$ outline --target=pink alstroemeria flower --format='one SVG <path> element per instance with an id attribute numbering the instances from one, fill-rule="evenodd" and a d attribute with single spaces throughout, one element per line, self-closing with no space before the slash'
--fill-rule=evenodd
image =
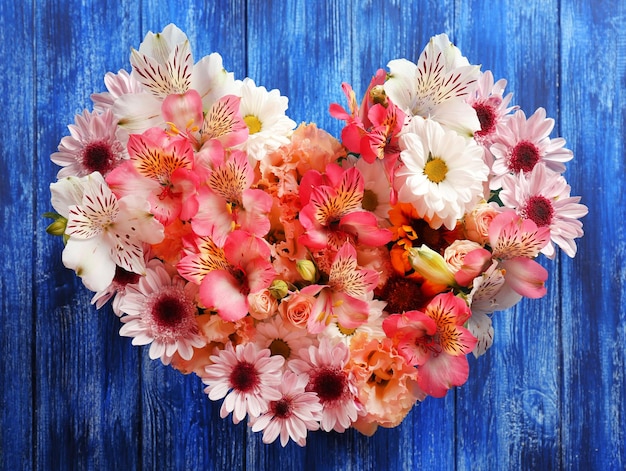
<path id="1" fill-rule="evenodd" d="M 423 347 L 424 342 L 430 342 L 437 329 L 437 325 L 432 319 L 422 312 L 416 310 L 412 310 L 399 314 L 393 314 L 384 319 L 382 326 L 385 333 L 392 340 L 398 351 L 398 353 L 404 357 L 408 364 L 415 366 L 425 363 L 427 351 Z"/>
<path id="2" fill-rule="evenodd" d="M 378 274 L 373 270 L 357 268 L 356 251 L 351 244 L 345 243 L 336 255 L 330 270 L 328 284 L 324 285 L 311 285 L 300 290 L 303 294 L 316 296 L 317 298 L 308 319 L 307 328 L 311 334 L 317 334 L 323 331 L 330 322 L 335 318 L 341 327 L 352 329 L 357 327 L 367 321 L 370 309 L 368 302 L 364 300 L 366 294 L 375 288 L 378 282 Z"/>
<path id="3" fill-rule="evenodd" d="M 270 228 L 270 220 L 268 215 L 272 207 L 273 200 L 270 195 L 261 190 L 250 188 L 255 179 L 254 168 L 250 163 L 246 154 L 240 151 L 232 151 L 229 158 L 225 159 L 222 151 L 221 163 L 210 172 L 206 186 L 201 186 L 198 192 L 199 208 L 192 220 L 192 228 L 195 233 L 202 236 L 211 235 L 216 242 L 221 245 L 229 233 L 235 229 L 240 229 L 257 236 L 262 237 L 266 235 Z M 214 149 L 213 154 L 217 153 L 219 149 Z"/>
<path id="4" fill-rule="evenodd" d="M 523 219 L 513 211 L 505 211 L 494 218 L 489 226 L 489 236 L 493 257 L 500 260 L 499 267 L 505 269 L 505 279 L 512 289 L 523 296 L 531 298 L 539 298 L 544 296 L 547 291 L 545 285 L 548 275 L 547 270 L 534 260 L 544 246 L 548 243 L 550 236 L 549 227 L 538 227 L 531 219 Z"/>
<path id="5" fill-rule="evenodd" d="M 342 141 L 348 150 L 358 154 L 369 163 L 373 163 L 376 159 L 389 160 L 386 170 L 391 170 L 396 162 L 400 152 L 398 141 L 398 135 L 402 129 L 406 116 L 402 111 L 389 100 L 384 91 L 383 86 L 387 75 L 383 69 L 379 69 L 372 79 L 368 88 L 365 93 L 360 109 L 358 107 L 353 89 L 349 84 L 343 83 L 342 88 L 348 100 L 349 112 L 338 104 L 330 104 L 330 114 L 335 118 L 346 121 L 346 125 L 342 131 Z"/>
<path id="6" fill-rule="evenodd" d="M 322 174 L 312 169 L 304 175 L 300 185 L 300 197 L 303 208 L 300 214 L 300 221 L 306 233 L 300 237 L 300 243 L 312 249 L 323 249 L 329 247 L 337 249 L 348 239 L 355 240 L 365 245 L 374 246 L 382 246 L 391 240 L 392 235 L 389 230 L 379 228 L 377 218 L 373 213 L 363 210 L 361 205 L 364 192 L 364 181 L 360 172 L 355 166 L 344 170 L 339 165 L 330 163 L 326 168 L 326 173 Z"/>
<path id="7" fill-rule="evenodd" d="M 200 284 L 199 297 L 203 304 L 208 308 L 214 309 L 222 319 L 233 322 L 245 317 L 249 310 L 248 295 L 256 293 L 269 287 L 276 275 L 270 260 L 270 248 L 264 240 L 258 237 L 241 230 L 236 230 L 228 235 L 223 247 L 223 251 L 216 250 L 215 246 L 211 247 L 217 260 L 203 259 L 209 264 L 215 262 L 212 268 L 205 273 Z M 196 261 L 196 267 L 200 266 L 202 261 Z M 184 259 L 186 264 L 189 260 Z"/>
<path id="8" fill-rule="evenodd" d="M 451 291 L 436 296 L 427 306 L 424 314 L 433 320 L 436 325 L 436 333 L 432 336 L 424 336 L 421 340 L 420 345 L 423 354 L 420 359 L 423 363 L 418 367 L 418 384 L 423 391 L 434 397 L 443 397 L 451 387 L 460 386 L 466 382 L 469 375 L 469 366 L 466 355 L 472 352 L 478 340 L 463 326 L 471 316 L 471 311 L 464 300 L 456 296 Z"/>
<path id="9" fill-rule="evenodd" d="M 158 221 L 165 225 L 169 225 L 177 218 L 184 220 L 191 218 L 199 208 L 195 194 L 198 183 L 197 177 L 193 171 L 194 161 L 193 149 L 188 141 L 170 135 L 160 128 L 152 128 L 142 134 L 130 136 L 128 146 L 130 160 L 113 170 L 105 179 L 118 198 L 130 195 L 135 195 L 145 198 L 150 204 L 151 209 Z"/>

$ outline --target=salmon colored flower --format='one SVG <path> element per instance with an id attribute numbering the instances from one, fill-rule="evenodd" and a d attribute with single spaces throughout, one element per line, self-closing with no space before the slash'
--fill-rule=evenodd
<path id="1" fill-rule="evenodd" d="M 365 333 L 359 333 L 353 338 L 350 347 L 351 355 L 350 362 L 348 366 L 353 373 L 358 391 L 358 397 L 360 402 L 364 407 L 366 414 L 358 418 L 362 429 L 366 423 L 379 425 L 383 427 L 395 427 L 402 422 L 417 400 L 422 400 L 426 397 L 417 384 L 418 371 L 412 366 L 397 352 L 390 338 L 375 339 L 369 338 Z"/>

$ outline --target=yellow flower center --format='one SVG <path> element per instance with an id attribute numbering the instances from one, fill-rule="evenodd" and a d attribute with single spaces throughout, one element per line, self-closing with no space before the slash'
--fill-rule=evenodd
<path id="1" fill-rule="evenodd" d="M 338 323 L 337 326 L 338 329 L 341 334 L 345 336 L 349 336 L 353 335 L 356 331 L 356 329 L 352 329 L 346 328 L 342 326 Z"/>
<path id="2" fill-rule="evenodd" d="M 254 134 L 260 131 L 261 131 L 262 125 L 262 124 L 258 117 L 254 115 L 247 115 L 243 118 L 249 130 L 249 134 Z"/>
<path id="3" fill-rule="evenodd" d="M 436 183 L 441 183 L 445 179 L 448 169 L 447 164 L 441 159 L 437 157 L 429 159 L 424 168 L 424 173 L 431 182 Z"/>

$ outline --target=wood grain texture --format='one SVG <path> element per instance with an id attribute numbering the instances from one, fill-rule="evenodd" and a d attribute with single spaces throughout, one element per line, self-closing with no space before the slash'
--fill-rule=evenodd
<path id="1" fill-rule="evenodd" d="M 626 465 L 626 242 L 625 221 L 626 41 L 626 5 L 618 0 L 539 0 L 347 1 L 307 2 L 303 0 L 131 1 L 46 0 L 26 3 L 0 0 L 0 93 L 3 105 L 0 199 L 5 231 L 0 243 L 6 261 L 1 280 L 0 339 L 0 449 L 0 469 L 168 469 L 179 470 L 298 469 L 361 470 L 398 469 L 624 469 Z M 49 187 L 58 169 L 49 159 L 77 113 L 90 106 L 90 93 L 104 90 L 103 75 L 129 67 L 129 47 L 138 47 L 147 31 L 157 32 L 172 21 L 188 34 L 195 59 L 215 51 L 222 53 L 225 69 L 289 97 L 289 115 L 297 122 L 312 121 L 338 137 L 342 125 L 327 113 L 330 102 L 345 104 L 340 83 L 349 82 L 360 97 L 375 72 L 397 57 L 415 60 L 431 36 L 445 31 L 469 60 L 507 80 L 514 102 L 530 114 L 540 106 L 557 121 L 553 136 L 564 136 L 575 155 L 565 176 L 589 210 L 577 257 L 541 261 L 550 271 L 548 296 L 538 301 L 524 301 L 514 309 L 494 315 L 495 345 L 483 358 L 470 360 L 470 381 L 441 399 L 429 399 L 414 408 L 402 425 L 367 438 L 355 432 L 310 435 L 307 447 L 267 445 L 246 427 L 219 418 L 219 404 L 207 400 L 200 380 L 148 359 L 146 349 L 134 347 L 118 334 L 120 323 L 108 307 L 97 312 L 90 304 L 91 295 L 61 262 L 62 241 L 44 233 L 48 221 L 40 216 L 51 209 Z"/>
<path id="2" fill-rule="evenodd" d="M 623 26 L 626 16 L 626 5 L 622 2 L 601 1 L 592 3 L 576 2 L 565 4 L 562 9 L 562 43 L 561 64 L 563 75 L 561 125 L 562 132 L 569 135 L 571 149 L 579 156 L 585 156 L 583 165 L 572 165 L 568 172 L 568 181 L 583 194 L 591 213 L 586 218 L 587 234 L 580 244 L 578 257 L 563 264 L 563 277 L 569 281 L 563 284 L 563 322 L 562 326 L 563 374 L 561 411 L 563 427 L 563 462 L 580 469 L 622 469 L 626 460 L 626 308 L 626 234 L 623 227 L 626 216 L 626 150 L 624 144 L 624 131 L 626 127 L 626 37 Z"/>
<path id="3" fill-rule="evenodd" d="M 0 311 L 0 344 L 3 357 L 10 355 L 11 361 L 0 361 L 0 469 L 19 469 L 24 462 L 27 467 L 32 466 L 32 453 L 34 448 L 33 415 L 33 402 L 34 358 L 32 348 L 35 338 L 33 326 L 33 286 L 38 275 L 34 273 L 36 265 L 32 242 L 33 232 L 33 208 L 34 204 L 33 183 L 36 177 L 33 118 L 34 99 L 35 91 L 31 80 L 34 75 L 32 37 L 28 32 L 33 26 L 33 12 L 29 5 L 19 5 L 9 10 L 5 4 L 0 6 L 0 42 L 4 44 L 11 43 L 16 50 L 25 52 L 21 61 L 10 62 L 3 66 L 3 78 L 0 82 L 0 94 L 4 108 L 12 111 L 5 114 L 3 124 L 0 128 L 1 155 L 0 166 L 0 202 L 4 233 L 0 240 L 0 250 L 4 258 L 0 289 L 2 300 Z M 24 247 L 16 252 L 15 247 Z M 8 20 L 10 11 L 12 20 Z"/>

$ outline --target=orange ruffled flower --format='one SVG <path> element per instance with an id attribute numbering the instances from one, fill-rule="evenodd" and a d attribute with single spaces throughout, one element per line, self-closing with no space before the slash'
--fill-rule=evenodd
<path id="1" fill-rule="evenodd" d="M 398 354 L 389 338 L 378 339 L 369 337 L 365 332 L 355 334 L 350 344 L 351 354 L 351 360 L 348 367 L 353 374 L 357 384 L 359 401 L 364 405 L 368 415 L 359 417 L 358 421 L 353 424 L 356 429 L 367 435 L 372 435 L 379 425 L 383 427 L 394 427 L 400 424 L 417 400 L 422 400 L 426 397 L 424 393 L 417 385 L 417 370 L 408 364 L 403 357 Z"/>

